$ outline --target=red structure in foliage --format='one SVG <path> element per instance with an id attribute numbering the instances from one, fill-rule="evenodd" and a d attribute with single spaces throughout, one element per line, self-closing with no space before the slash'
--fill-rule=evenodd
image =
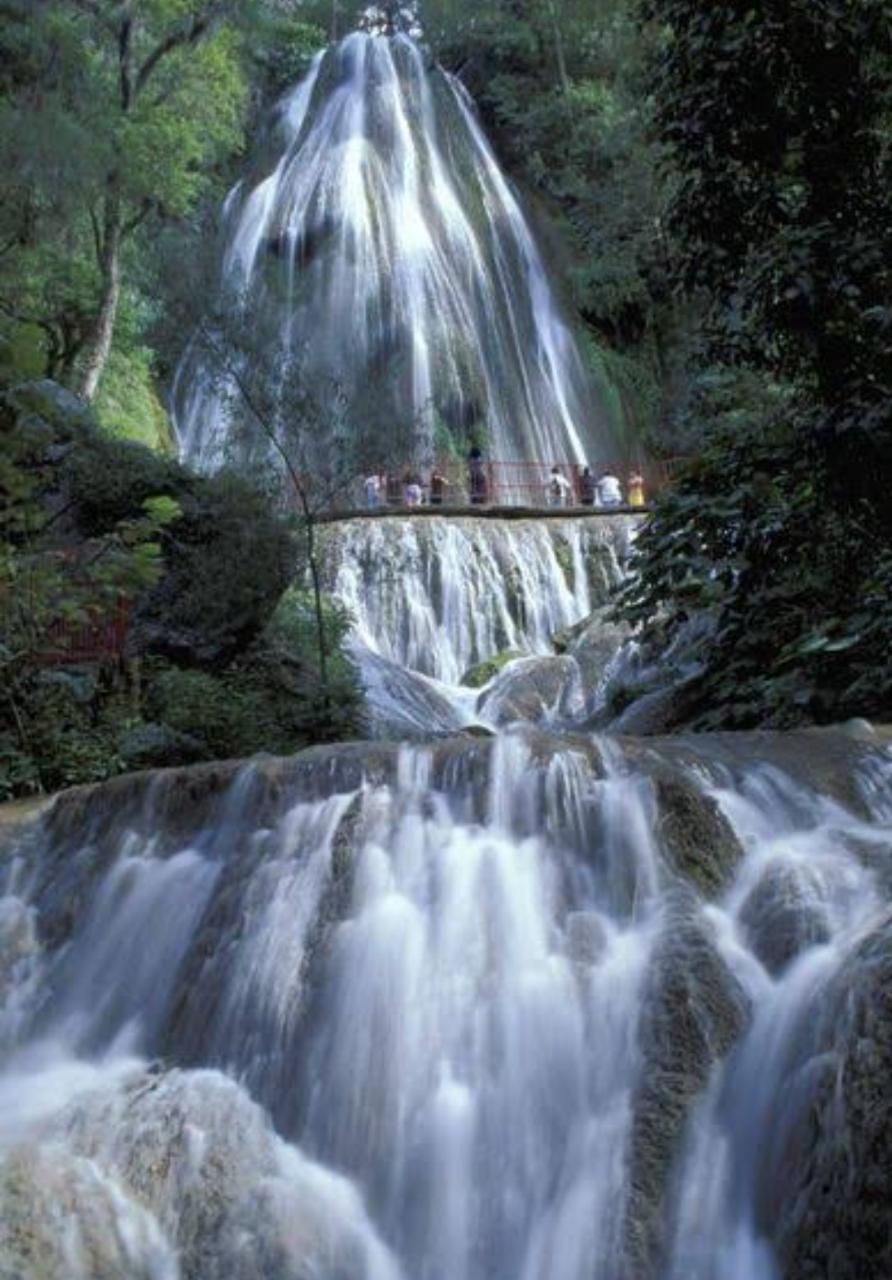
<path id="1" fill-rule="evenodd" d="M 113 612 L 95 610 L 92 617 L 77 622 L 59 618 L 48 627 L 48 643 L 42 658 L 43 663 L 49 666 L 116 663 L 123 659 L 131 620 L 131 604 L 122 600 Z"/>

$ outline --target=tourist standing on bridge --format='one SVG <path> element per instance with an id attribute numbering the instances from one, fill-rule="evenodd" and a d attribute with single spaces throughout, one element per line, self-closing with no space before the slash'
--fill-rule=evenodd
<path id="1" fill-rule="evenodd" d="M 585 466 L 582 471 L 578 483 L 579 499 L 580 505 L 592 507 L 595 503 L 597 487 L 594 477 L 589 467 Z"/>
<path id="2" fill-rule="evenodd" d="M 484 505 L 488 502 L 489 490 L 487 472 L 480 447 L 474 446 L 469 453 L 468 464 L 468 483 L 470 502 L 475 505 Z"/>
<path id="3" fill-rule="evenodd" d="M 376 474 L 370 474 L 366 479 L 364 484 L 366 507 L 371 510 L 379 508 L 381 504 L 381 477 Z"/>
<path id="4" fill-rule="evenodd" d="M 640 473 L 636 471 L 629 476 L 628 485 L 628 502 L 631 507 L 636 508 L 642 508 L 646 505 L 646 501 L 644 483 L 644 478 Z"/>
<path id="5" fill-rule="evenodd" d="M 607 471 L 601 474 L 598 484 L 598 505 L 602 507 L 617 507 L 623 505 L 623 496 L 620 481 L 613 473 Z"/>
<path id="6" fill-rule="evenodd" d="M 437 467 L 431 474 L 429 490 L 429 495 L 430 505 L 435 506 L 440 506 L 444 505 L 446 494 L 446 490 L 450 487 L 450 483 Z"/>
<path id="7" fill-rule="evenodd" d="M 558 466 L 554 466 L 551 471 L 548 488 L 548 505 L 556 507 L 568 506 L 572 489 L 570 483 L 560 470 Z"/>
<path id="8" fill-rule="evenodd" d="M 407 507 L 418 507 L 422 505 L 423 493 L 418 477 L 407 472 L 405 476 L 404 489 L 404 502 Z"/>

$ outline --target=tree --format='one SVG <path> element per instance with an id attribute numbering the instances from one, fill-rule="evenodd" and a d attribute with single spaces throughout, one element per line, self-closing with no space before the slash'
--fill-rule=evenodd
<path id="1" fill-rule="evenodd" d="M 891 622 L 888 586 L 892 573 L 892 512 L 887 501 L 892 471 L 892 337 L 888 118 L 892 72 L 892 2 L 873 0 L 844 5 L 785 0 L 755 8 L 742 2 L 705 7 L 690 0 L 648 0 L 641 11 L 660 39 L 651 80 L 658 126 L 677 177 L 667 220 L 678 244 L 678 289 L 703 299 L 699 374 L 689 408 L 699 425 L 699 455 L 641 540 L 640 577 L 628 595 L 630 617 L 675 634 L 693 614 L 709 610 L 716 621 L 699 695 L 705 721 L 739 724 L 878 713 L 892 700 L 884 640 Z M 758 375 L 765 391 L 760 401 L 742 398 L 743 380 Z M 721 405 L 730 394 L 737 397 L 736 414 Z"/>
<path id="2" fill-rule="evenodd" d="M 194 209 L 215 159 L 238 144 L 246 90 L 239 63 L 234 3 L 212 0 L 46 0 L 36 9 L 16 3 L 2 40 L 13 55 L 3 110 L 5 158 L 10 176 L 3 191 L 4 231 L 14 260 L 9 265 L 2 307 L 12 320 L 35 323 L 47 336 L 52 370 L 72 378 L 77 363 L 77 385 L 88 400 L 94 398 L 111 349 L 131 245 L 152 217 L 182 217 Z"/>
<path id="3" fill-rule="evenodd" d="M 361 404 L 352 403 L 335 377 L 320 370 L 310 371 L 283 341 L 274 307 L 263 317 L 245 316 L 232 298 L 225 295 L 217 309 L 209 312 L 199 325 L 195 339 L 207 370 L 217 389 L 220 418 L 217 429 L 227 437 L 226 460 L 249 469 L 261 483 L 265 482 L 274 500 L 291 513 L 301 539 L 312 599 L 322 706 L 330 700 L 330 654 L 339 645 L 342 628 L 336 616 L 331 636 L 318 537 L 320 519 L 339 506 L 352 505 L 364 475 L 402 468 L 412 458 L 418 442 L 416 423 L 396 428 L 387 409 L 391 402 L 388 386 L 368 387 Z"/>

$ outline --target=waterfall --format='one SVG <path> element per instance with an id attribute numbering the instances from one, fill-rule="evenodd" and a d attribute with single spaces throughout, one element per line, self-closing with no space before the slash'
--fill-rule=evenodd
<path id="1" fill-rule="evenodd" d="M 276 163 L 238 183 L 224 208 L 222 298 L 248 328 L 269 332 L 283 363 L 294 362 L 311 385 L 333 379 L 354 411 L 354 430 L 366 436 L 377 431 L 389 445 L 402 432 L 424 456 L 482 435 L 492 457 L 509 460 L 617 462 L 623 454 L 570 328 L 555 299 L 539 249 L 516 194 L 502 173 L 462 85 L 430 62 L 421 47 L 405 36 L 387 40 L 356 33 L 318 57 L 305 81 L 280 105 Z M 231 386 L 223 386 L 213 358 L 195 342 L 182 362 L 173 398 L 182 455 L 189 462 L 208 469 L 238 450 Z"/>
<path id="2" fill-rule="evenodd" d="M 494 520 L 467 517 L 353 519 L 325 530 L 326 587 L 353 618 L 352 643 L 374 724 L 412 733 L 455 729 L 476 720 L 481 694 L 460 685 L 471 669 L 501 655 L 540 660 L 572 668 L 572 660 L 555 658 L 555 638 L 606 606 L 613 589 L 622 579 L 637 524 L 634 517 Z M 581 679 L 576 669 L 566 671 L 557 686 Z M 582 696 L 579 710 L 585 710 L 591 701 Z"/>
<path id="3" fill-rule="evenodd" d="M 813 1014 L 829 984 L 842 983 L 889 902 L 892 760 L 879 741 L 830 732 L 642 741 L 547 736 L 527 728 L 484 741 L 458 737 L 424 747 L 354 744 L 295 757 L 136 778 L 61 797 L 6 859 L 6 895 L 0 902 L 4 1046 L 0 1082 L 0 1273 L 27 1280 L 46 1275 L 117 1280 L 297 1280 L 616 1280 L 778 1280 L 784 1234 L 771 1218 L 797 1199 L 810 1162 L 777 1117 L 808 1114 L 825 1054 Z M 775 1187 L 771 1150 L 786 1152 Z M 834 798 L 811 776 L 838 779 Z"/>

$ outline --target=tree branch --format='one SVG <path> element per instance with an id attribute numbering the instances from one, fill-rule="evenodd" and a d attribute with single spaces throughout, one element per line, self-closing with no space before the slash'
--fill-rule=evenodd
<path id="1" fill-rule="evenodd" d="M 218 16 L 222 13 L 226 6 L 221 0 L 208 5 L 203 11 L 193 16 L 189 22 L 178 30 L 172 32 L 157 44 L 155 48 L 148 56 L 138 72 L 133 93 L 134 100 L 140 95 L 157 67 L 168 55 L 178 48 L 195 46 L 210 32 Z"/>
<path id="2" fill-rule="evenodd" d="M 132 70 L 132 54 L 133 20 L 128 2 L 123 12 L 118 41 L 119 52 L 121 100 L 122 109 L 125 114 L 129 112 L 133 99 Z"/>
<path id="3" fill-rule="evenodd" d="M 97 0 L 69 0 L 69 3 L 79 10 L 88 14 L 94 18 L 108 31 L 115 33 L 116 28 L 113 22 Z"/>
<path id="4" fill-rule="evenodd" d="M 102 233 L 97 215 L 95 209 L 91 207 L 89 213 L 92 228 L 94 244 L 97 260 L 100 264 L 103 258 L 103 246 Z"/>
<path id="5" fill-rule="evenodd" d="M 133 233 L 146 219 L 156 206 L 154 201 L 147 197 L 142 202 L 140 209 L 131 219 L 123 224 L 121 231 L 122 237 L 126 237 Z"/>

